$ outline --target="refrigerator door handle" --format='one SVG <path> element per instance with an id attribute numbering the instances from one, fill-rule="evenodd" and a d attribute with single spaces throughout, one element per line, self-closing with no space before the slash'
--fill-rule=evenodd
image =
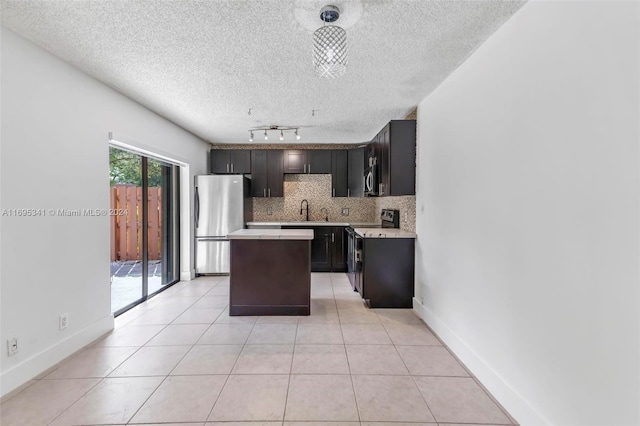
<path id="1" fill-rule="evenodd" d="M 199 218 L 200 208 L 199 195 L 198 188 L 196 185 L 195 190 L 195 224 L 196 230 L 199 226 Z"/>

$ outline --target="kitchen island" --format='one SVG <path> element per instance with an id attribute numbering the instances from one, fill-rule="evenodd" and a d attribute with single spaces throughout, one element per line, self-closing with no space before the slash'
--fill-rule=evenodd
<path id="1" fill-rule="evenodd" d="M 230 242 L 230 301 L 229 312 L 230 316 L 251 315 L 310 315 L 310 283 L 311 279 L 310 256 L 310 243 L 314 236 L 312 230 L 300 229 L 242 229 L 227 235 Z"/>

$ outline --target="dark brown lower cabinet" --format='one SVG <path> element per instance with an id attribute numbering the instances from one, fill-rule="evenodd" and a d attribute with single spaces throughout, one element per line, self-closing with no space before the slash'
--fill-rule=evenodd
<path id="1" fill-rule="evenodd" d="M 344 236 L 345 232 L 345 227 L 314 227 L 314 238 L 311 244 L 311 268 L 312 272 L 347 272 L 346 253 L 346 240 Z"/>
<path id="2" fill-rule="evenodd" d="M 357 279 L 357 289 L 369 307 L 374 308 L 412 308 L 414 292 L 415 262 L 415 240 L 406 238 L 364 238 L 363 243 L 361 264 Z"/>
<path id="3" fill-rule="evenodd" d="M 332 272 L 347 272 L 347 243 L 346 232 L 344 227 L 334 227 L 332 237 Z"/>
<path id="4" fill-rule="evenodd" d="M 323 226 L 317 227 L 287 226 L 286 229 L 312 229 L 314 232 L 314 238 L 311 242 L 311 272 L 347 272 L 347 250 L 345 234 L 345 227 L 339 227 Z"/>

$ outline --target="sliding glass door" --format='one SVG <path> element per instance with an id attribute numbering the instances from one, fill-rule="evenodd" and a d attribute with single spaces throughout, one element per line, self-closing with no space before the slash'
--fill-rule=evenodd
<path id="1" fill-rule="evenodd" d="M 148 248 L 147 252 L 149 256 L 148 265 L 149 276 L 148 285 L 148 293 L 153 294 L 164 287 L 178 281 L 179 277 L 178 244 L 179 211 L 176 197 L 167 196 L 167 194 L 178 194 L 178 171 L 176 166 L 161 162 L 153 159 L 149 159 L 147 168 L 149 177 L 148 194 L 149 205 L 148 209 L 149 225 Z"/>
<path id="2" fill-rule="evenodd" d="M 114 214 L 111 218 L 111 285 L 112 313 L 118 315 L 179 280 L 179 234 L 179 200 L 178 187 L 179 166 L 110 146 L 110 162 L 111 208 Z"/>

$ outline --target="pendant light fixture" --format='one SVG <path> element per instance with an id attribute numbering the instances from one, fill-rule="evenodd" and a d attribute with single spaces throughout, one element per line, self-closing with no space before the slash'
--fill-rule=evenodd
<path id="1" fill-rule="evenodd" d="M 320 78 L 330 79 L 339 77 L 345 74 L 347 63 L 347 55 L 346 32 L 343 28 L 333 25 L 328 25 L 338 20 L 340 15 L 339 9 L 336 6 L 328 5 L 321 8 L 320 17 L 325 24 L 314 32 L 313 37 L 314 50 L 313 51 L 313 61 L 316 72 Z"/>

